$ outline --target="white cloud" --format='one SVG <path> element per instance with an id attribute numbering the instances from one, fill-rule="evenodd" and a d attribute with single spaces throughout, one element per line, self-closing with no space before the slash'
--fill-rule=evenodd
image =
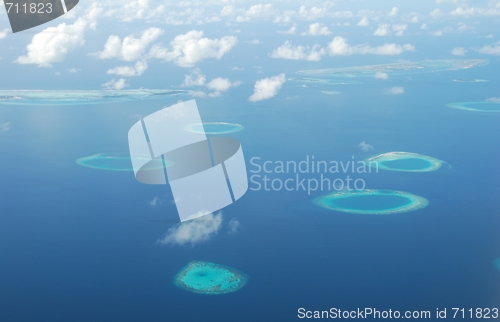
<path id="1" fill-rule="evenodd" d="M 392 26 L 392 30 L 396 32 L 396 36 L 403 36 L 404 32 L 407 28 L 407 25 L 405 24 L 397 24 Z"/>
<path id="2" fill-rule="evenodd" d="M 15 62 L 22 64 L 35 64 L 41 67 L 52 67 L 52 64 L 63 60 L 67 54 L 79 47 L 83 46 L 85 42 L 85 33 L 88 28 L 95 28 L 96 24 L 96 20 L 102 11 L 100 7 L 92 5 L 85 15 L 79 18 L 72 24 L 68 25 L 65 23 L 60 24 L 56 27 L 50 27 L 45 29 L 37 34 L 32 38 L 31 43 L 27 45 L 27 55 L 18 57 Z"/>
<path id="3" fill-rule="evenodd" d="M 125 79 L 123 78 L 117 80 L 113 79 L 109 81 L 101 85 L 106 89 L 109 89 L 120 90 L 128 86 Z"/>
<path id="4" fill-rule="evenodd" d="M 387 73 L 381 72 L 377 72 L 374 76 L 375 79 L 387 80 L 389 78 Z"/>
<path id="5" fill-rule="evenodd" d="M 200 61 L 209 58 L 214 58 L 219 59 L 228 52 L 237 44 L 237 38 L 233 36 L 226 36 L 219 39 L 215 39 L 203 38 L 203 31 L 193 30 L 177 36 L 170 43 L 170 50 L 157 45 L 150 50 L 149 56 L 155 58 L 171 61 L 182 67 L 191 67 Z"/>
<path id="6" fill-rule="evenodd" d="M 442 30 L 438 30 L 434 32 L 433 31 L 433 35 L 439 37 L 443 35 L 443 31 Z"/>
<path id="7" fill-rule="evenodd" d="M 6 132 L 10 130 L 10 122 L 5 122 L 7 123 L 0 124 L 0 132 Z"/>
<path id="8" fill-rule="evenodd" d="M 144 60 L 136 62 L 135 66 L 119 66 L 114 68 L 107 71 L 107 74 L 114 74 L 120 76 L 127 77 L 138 76 L 142 75 L 147 68 L 148 68 L 148 63 Z"/>
<path id="9" fill-rule="evenodd" d="M 213 236 L 217 234 L 221 227 L 221 225 L 223 220 L 221 212 L 215 215 L 211 214 L 205 215 L 189 221 L 178 224 L 168 230 L 166 234 L 162 238 L 157 240 L 157 243 L 164 245 L 192 245 L 209 240 Z"/>
<path id="10" fill-rule="evenodd" d="M 247 42 L 251 44 L 262 44 L 262 42 L 258 39 L 253 39 L 255 40 L 247 41 Z"/>
<path id="11" fill-rule="evenodd" d="M 357 24 L 359 26 L 367 26 L 369 25 L 369 21 L 367 17 L 366 16 L 362 18 Z"/>
<path id="12" fill-rule="evenodd" d="M 420 28 L 420 29 L 424 30 L 427 29 L 427 24 L 425 23 L 423 23 Z"/>
<path id="13" fill-rule="evenodd" d="M 404 93 L 404 87 L 400 86 L 395 86 L 397 87 L 393 87 L 386 92 L 386 94 L 391 95 L 399 95 Z"/>
<path id="14" fill-rule="evenodd" d="M 323 26 L 319 23 L 312 23 L 314 24 L 310 24 L 308 30 L 305 32 L 301 33 L 301 35 L 310 36 L 318 36 L 323 35 L 325 36 L 331 34 L 331 33 L 326 26 Z"/>
<path id="15" fill-rule="evenodd" d="M 345 38 L 336 36 L 328 45 L 329 53 L 332 56 L 338 55 L 342 55 L 346 56 L 354 54 L 365 54 L 388 55 L 398 55 L 406 51 L 415 51 L 415 47 L 411 44 L 397 45 L 393 43 L 387 43 L 381 46 L 373 47 L 366 45 L 360 45 L 352 46 L 348 44 Z"/>
<path id="16" fill-rule="evenodd" d="M 266 78 L 256 81 L 254 88 L 254 93 L 248 99 L 252 102 L 256 102 L 262 100 L 268 99 L 274 97 L 278 92 L 286 81 L 285 74 L 284 73 L 268 78 Z"/>
<path id="17" fill-rule="evenodd" d="M 149 205 L 153 206 L 153 207 L 158 205 L 161 204 L 161 201 L 159 197 L 157 197 L 153 198 L 153 199 L 149 201 Z"/>
<path id="18" fill-rule="evenodd" d="M 81 71 L 80 69 L 74 68 L 70 68 L 72 69 L 67 69 L 68 72 L 73 73 L 77 73 Z"/>
<path id="19" fill-rule="evenodd" d="M 4 30 L 0 30 L 0 40 L 6 38 L 9 31 L 9 29 L 2 29 Z"/>
<path id="20" fill-rule="evenodd" d="M 295 34 L 297 30 L 298 29 L 294 26 L 291 27 L 291 28 L 285 31 L 278 31 L 278 33 L 283 34 Z"/>
<path id="21" fill-rule="evenodd" d="M 500 102 L 500 97 L 491 97 L 487 99 L 486 100 L 486 101 L 493 102 Z"/>
<path id="22" fill-rule="evenodd" d="M 260 18 L 273 16 L 277 14 L 277 13 L 274 9 L 271 4 L 256 4 L 258 5 L 253 5 L 245 12 L 243 14 L 236 17 L 236 22 L 247 22 L 255 18 Z"/>
<path id="23" fill-rule="evenodd" d="M 212 90 L 219 92 L 224 92 L 228 90 L 232 87 L 237 86 L 241 83 L 239 82 L 232 83 L 229 79 L 225 78 L 219 78 L 221 77 L 213 79 L 205 86 L 209 89 Z"/>
<path id="24" fill-rule="evenodd" d="M 184 80 L 181 86 L 188 86 L 186 87 L 193 86 L 202 86 L 205 84 L 206 80 L 206 76 L 202 74 L 201 73 L 199 69 L 194 69 L 191 74 L 185 76 Z"/>
<path id="25" fill-rule="evenodd" d="M 233 235 L 231 234 L 235 234 L 238 232 L 240 225 L 239 221 L 237 219 L 233 218 L 228 222 L 228 234 Z"/>
<path id="26" fill-rule="evenodd" d="M 141 59 L 144 52 L 149 44 L 157 39 L 164 31 L 156 27 L 152 27 L 145 30 L 139 38 L 137 38 L 133 35 L 126 36 L 122 41 L 117 35 L 110 35 L 104 47 L 103 51 L 91 54 L 101 59 L 105 59 L 116 58 L 127 61 L 133 61 Z"/>
<path id="27" fill-rule="evenodd" d="M 492 46 L 488 45 L 485 46 L 479 49 L 479 53 L 484 54 L 496 55 L 500 55 L 500 42 L 498 42 Z"/>
<path id="28" fill-rule="evenodd" d="M 270 57 L 275 58 L 280 58 L 294 60 L 300 60 L 317 61 L 321 60 L 321 56 L 325 54 L 325 50 L 321 48 L 316 44 L 311 47 L 307 46 L 293 46 L 289 41 L 285 41 L 285 43 L 273 51 L 270 55 Z"/>
<path id="29" fill-rule="evenodd" d="M 434 9 L 429 15 L 433 18 L 437 18 L 443 15 L 442 11 L 438 9 Z"/>
<path id="30" fill-rule="evenodd" d="M 399 10 L 397 7 L 393 7 L 388 13 L 388 16 L 394 16 L 398 14 Z"/>
<path id="31" fill-rule="evenodd" d="M 375 36 L 385 36 L 389 34 L 389 29 L 390 25 L 388 24 L 379 24 L 378 28 L 374 33 Z"/>
<path id="32" fill-rule="evenodd" d="M 497 4 L 495 8 L 480 8 L 470 7 L 466 5 L 461 5 L 451 12 L 451 15 L 462 16 L 470 16 L 474 15 L 487 16 L 499 16 L 500 14 L 500 5 Z"/>
<path id="33" fill-rule="evenodd" d="M 464 56 L 466 52 L 465 48 L 463 47 L 457 47 L 453 49 L 452 48 L 451 54 L 453 55 L 460 56 Z"/>
<path id="34" fill-rule="evenodd" d="M 219 96 L 224 92 L 228 90 L 232 87 L 236 87 L 240 85 L 242 83 L 238 81 L 236 82 L 231 82 L 229 79 L 225 78 L 219 78 L 221 77 L 213 79 L 205 86 L 209 89 L 215 91 L 209 94 L 207 94 L 211 97 L 215 97 Z"/>
<path id="35" fill-rule="evenodd" d="M 362 142 L 357 146 L 363 151 L 366 152 L 373 150 L 373 146 L 369 144 L 364 141 Z"/>

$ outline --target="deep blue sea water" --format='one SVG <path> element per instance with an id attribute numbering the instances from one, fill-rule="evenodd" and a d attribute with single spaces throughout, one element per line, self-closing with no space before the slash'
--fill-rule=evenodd
<path id="1" fill-rule="evenodd" d="M 96 170 L 78 165 L 76 159 L 100 153 L 128 153 L 127 133 L 137 114 L 144 116 L 187 96 L 156 100 L 101 105 L 55 106 L 1 106 L 1 113 L 13 126 L 0 137 L 0 176 L 2 184 L 0 222 L 0 321 L 291 321 L 297 319 L 297 309 L 319 310 L 375 307 L 381 310 L 431 310 L 455 307 L 496 307 L 500 301 L 500 273 L 491 262 L 500 255 L 500 172 L 499 167 L 500 113 L 478 113 L 448 108 L 447 103 L 481 100 L 498 95 L 498 76 L 494 71 L 499 63 L 492 63 L 491 67 L 390 79 L 386 82 L 364 79 L 357 85 L 302 87 L 302 83 L 287 82 L 276 98 L 255 104 L 246 101 L 250 85 L 234 89 L 235 95 L 197 100 L 203 121 L 241 123 L 246 129 L 229 135 L 241 141 L 249 170 L 252 156 L 267 160 L 302 160 L 313 154 L 317 160 L 362 160 L 369 156 L 392 151 L 416 152 L 449 162 L 436 172 L 414 173 L 384 171 L 362 175 L 370 189 L 388 189 L 405 191 L 427 198 L 430 206 L 417 211 L 387 216 L 356 215 L 330 211 L 314 205 L 311 200 L 326 192 L 282 191 L 248 191 L 243 198 L 223 210 L 225 222 L 234 217 L 241 223 L 241 231 L 231 236 L 224 228 L 209 241 L 193 246 L 162 246 L 155 242 L 179 220 L 168 186 L 151 186 L 138 183 L 130 172 Z M 192 260 L 209 261 L 238 269 L 250 277 L 248 284 L 238 292 L 216 296 L 193 294 L 172 285 L 175 274 Z M 382 93 L 391 86 L 405 86 L 405 95 L 392 96 Z M 455 78 L 490 79 L 488 83 L 456 83 Z M 364 141 L 373 146 L 373 151 L 363 152 L 357 145 Z M 154 208 L 147 202 L 157 196 L 164 202 Z M 324 95 L 321 90 L 341 91 L 341 95 Z"/>

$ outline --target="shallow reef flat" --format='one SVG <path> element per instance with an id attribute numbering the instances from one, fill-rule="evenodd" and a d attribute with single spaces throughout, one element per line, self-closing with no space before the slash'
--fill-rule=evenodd
<path id="1" fill-rule="evenodd" d="M 288 79 L 289 81 L 302 82 L 307 83 L 307 85 L 303 85 L 303 87 L 314 87 L 316 86 L 310 84 L 327 85 L 346 85 L 357 84 L 361 84 L 363 83 L 359 81 L 349 80 L 336 80 L 330 79 L 314 78 L 307 77 L 303 78 L 292 78 Z"/>
<path id="2" fill-rule="evenodd" d="M 133 171 L 132 163 L 130 155 L 126 154 L 120 154 L 102 153 L 81 158 L 75 161 L 77 164 L 86 167 L 94 169 L 102 170 L 119 171 Z M 151 160 L 150 156 L 145 156 L 137 158 L 146 161 L 152 160 L 147 164 L 146 164 L 143 170 L 152 170 L 164 168 L 163 163 L 161 159 L 155 159 Z M 172 166 L 174 164 L 166 160 L 165 159 L 166 167 Z"/>
<path id="3" fill-rule="evenodd" d="M 194 133 L 202 134 L 204 133 L 210 135 L 225 134 L 237 132 L 244 130 L 244 126 L 236 123 L 214 122 L 204 122 L 202 123 L 191 124 L 185 127 L 186 131 Z"/>
<path id="4" fill-rule="evenodd" d="M 482 79 L 454 79 L 453 82 L 464 83 L 481 83 L 488 82 L 488 80 Z"/>
<path id="5" fill-rule="evenodd" d="M 116 102 L 132 100 L 139 100 L 159 98 L 167 96 L 178 95 L 188 93 L 190 91 L 179 90 L 141 89 L 135 90 L 0 90 L 0 104 L 25 105 L 68 105 L 91 104 L 110 102 Z"/>
<path id="6" fill-rule="evenodd" d="M 202 294 L 214 295 L 235 292 L 239 290 L 247 284 L 248 280 L 248 276 L 233 268 L 228 267 L 210 262 L 196 261 L 192 261 L 177 274 L 174 279 L 174 284 L 179 287 L 191 292 Z"/>
<path id="7" fill-rule="evenodd" d="M 391 190 L 363 190 L 359 191 L 345 191 L 335 192 L 327 195 L 321 196 L 313 200 L 313 203 L 321 207 L 332 210 L 354 214 L 371 215 L 388 215 L 413 211 L 427 207 L 429 203 L 427 199 L 407 192 Z"/>
<path id="8" fill-rule="evenodd" d="M 322 94 L 333 95 L 338 95 L 342 93 L 339 91 L 332 91 L 324 90 L 320 92 L 324 93 Z"/>
<path id="9" fill-rule="evenodd" d="M 475 102 L 464 102 L 452 103 L 446 104 L 446 106 L 451 108 L 469 111 L 478 112 L 500 112 L 500 102 L 494 101 L 477 101 Z"/>
<path id="10" fill-rule="evenodd" d="M 494 267 L 498 270 L 500 270 L 500 257 L 495 259 L 494 259 L 492 263 Z"/>
<path id="11" fill-rule="evenodd" d="M 382 154 L 367 159 L 367 164 L 371 167 L 385 170 L 409 172 L 428 172 L 437 170 L 446 162 L 429 156 L 408 152 L 389 152 Z"/>
<path id="12" fill-rule="evenodd" d="M 419 62 L 409 62 L 389 64 L 368 65 L 348 67 L 308 70 L 302 70 L 297 72 L 297 74 L 308 77 L 341 78 L 373 77 L 377 73 L 386 73 L 390 75 L 403 75 L 425 73 L 447 71 L 468 69 L 471 68 L 484 66 L 488 64 L 489 60 L 477 59 L 456 60 L 452 59 L 450 60 L 430 60 Z M 300 79 L 292 79 L 296 80 Z"/>

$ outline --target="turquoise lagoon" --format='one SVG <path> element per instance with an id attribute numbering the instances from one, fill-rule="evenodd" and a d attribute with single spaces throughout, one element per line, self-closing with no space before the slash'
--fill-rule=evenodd
<path id="1" fill-rule="evenodd" d="M 237 291 L 246 285 L 248 281 L 248 276 L 233 268 L 228 267 L 210 262 L 196 261 L 192 261 L 175 276 L 174 283 L 175 285 L 188 291 L 200 294 L 207 294 L 212 295 L 229 293 Z"/>

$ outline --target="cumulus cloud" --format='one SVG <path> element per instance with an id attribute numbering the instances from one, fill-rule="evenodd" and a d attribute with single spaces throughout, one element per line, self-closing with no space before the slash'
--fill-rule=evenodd
<path id="1" fill-rule="evenodd" d="M 314 24 L 310 24 L 308 30 L 305 32 L 301 33 L 301 35 L 308 36 L 318 36 L 323 35 L 325 36 L 331 34 L 331 33 L 326 26 L 323 26 L 319 23 L 312 23 Z"/>
<path id="2" fill-rule="evenodd" d="M 81 71 L 80 69 L 75 68 L 71 68 L 66 70 L 70 73 L 77 73 Z"/>
<path id="3" fill-rule="evenodd" d="M 0 30 L 0 40 L 6 38 L 9 31 L 9 29 L 2 29 L 4 30 Z"/>
<path id="4" fill-rule="evenodd" d="M 495 8 L 482 8 L 470 7 L 466 5 L 461 5 L 451 12 L 451 15 L 462 16 L 470 16 L 474 15 L 487 16 L 499 16 L 500 14 L 500 6 L 497 2 L 497 4 Z"/>
<path id="5" fill-rule="evenodd" d="M 365 54 L 388 55 L 398 55 L 406 51 L 415 51 L 415 47 L 411 44 L 397 45 L 393 43 L 387 43 L 381 46 L 373 47 L 366 45 L 360 45 L 352 46 L 348 44 L 345 38 L 337 36 L 328 44 L 328 49 L 331 56 L 341 55 L 346 56 L 354 54 Z"/>
<path id="6" fill-rule="evenodd" d="M 364 27 L 369 25 L 369 21 L 367 17 L 366 16 L 362 18 L 357 24 L 358 26 L 362 26 Z"/>
<path id="7" fill-rule="evenodd" d="M 122 41 L 119 36 L 113 35 L 109 36 L 103 50 L 99 52 L 90 54 L 101 59 L 107 59 L 116 58 L 127 61 L 133 61 L 141 59 L 148 45 L 159 37 L 164 32 L 160 28 L 153 27 L 145 30 L 139 38 L 137 38 L 133 35 L 126 36 Z"/>
<path id="8" fill-rule="evenodd" d="M 0 124 L 0 132 L 6 132 L 10 130 L 10 122 L 5 122 L 7 123 Z"/>
<path id="9" fill-rule="evenodd" d="M 297 30 L 298 29 L 294 26 L 291 27 L 291 28 L 285 31 L 278 31 L 278 33 L 283 34 L 295 34 Z"/>
<path id="10" fill-rule="evenodd" d="M 375 79 L 387 80 L 389 78 L 387 73 L 381 72 L 377 72 L 374 76 Z"/>
<path id="11" fill-rule="evenodd" d="M 429 15 L 433 18 L 437 18 L 443 15 L 442 11 L 439 9 L 434 9 Z"/>
<path id="12" fill-rule="evenodd" d="M 214 97 L 220 96 L 223 92 L 225 92 L 231 88 L 232 87 L 236 87 L 238 86 L 242 83 L 238 81 L 236 82 L 231 82 L 229 79 L 225 78 L 219 78 L 212 79 L 206 86 L 208 89 L 214 91 L 208 95 Z"/>
<path id="13" fill-rule="evenodd" d="M 231 82 L 229 79 L 225 78 L 219 78 L 221 77 L 213 79 L 205 86 L 209 89 L 212 90 L 219 92 L 224 92 L 228 90 L 232 87 L 240 86 L 240 82 Z"/>
<path id="14" fill-rule="evenodd" d="M 289 41 L 285 41 L 285 43 L 276 49 L 272 53 L 271 51 L 270 57 L 275 58 L 280 58 L 294 60 L 300 60 L 317 61 L 321 60 L 321 56 L 325 54 L 325 50 L 321 48 L 316 44 L 311 47 L 307 46 L 296 46 L 292 45 Z"/>
<path id="15" fill-rule="evenodd" d="M 148 67 L 147 61 L 143 60 L 141 61 L 136 62 L 135 66 L 119 66 L 114 68 L 107 71 L 107 74 L 114 74 L 119 76 L 128 77 L 139 76 L 143 74 L 146 70 Z"/>
<path id="16" fill-rule="evenodd" d="M 157 243 L 163 245 L 190 245 L 192 246 L 198 243 L 206 241 L 218 233 L 221 227 L 223 220 L 221 212 L 217 214 L 210 214 L 185 222 L 176 225 L 168 230 L 166 234 L 162 238 L 157 240 Z"/>
<path id="17" fill-rule="evenodd" d="M 106 89 L 120 90 L 128 86 L 127 82 L 126 84 L 126 79 L 122 78 L 117 80 L 113 79 L 101 85 Z"/>
<path id="18" fill-rule="evenodd" d="M 461 47 L 457 47 L 453 49 L 452 48 L 451 54 L 453 55 L 460 56 L 464 56 L 466 52 L 465 48 Z"/>
<path id="19" fill-rule="evenodd" d="M 90 28 L 92 29 L 96 27 L 96 20 L 103 9 L 93 4 L 84 16 L 78 18 L 73 24 L 69 24 L 64 23 L 60 24 L 56 27 L 49 27 L 34 36 L 31 41 L 27 46 L 27 54 L 23 56 L 18 57 L 15 62 L 22 64 L 34 64 L 40 67 L 52 67 L 52 63 L 61 62 L 67 54 L 79 47 L 83 46 L 85 42 L 85 32 Z"/>
<path id="20" fill-rule="evenodd" d="M 228 234 L 232 235 L 237 233 L 239 229 L 240 225 L 239 221 L 237 219 L 233 218 L 228 222 Z"/>
<path id="21" fill-rule="evenodd" d="M 255 102 L 271 98 L 275 96 L 281 88 L 284 83 L 285 83 L 286 79 L 284 73 L 268 78 L 266 78 L 256 81 L 254 88 L 254 93 L 249 97 L 249 101 Z"/>
<path id="22" fill-rule="evenodd" d="M 486 100 L 486 101 L 493 102 L 500 102 L 500 97 L 491 97 L 487 99 Z"/>
<path id="23" fill-rule="evenodd" d="M 479 49 L 479 53 L 484 54 L 496 55 L 500 55 L 500 42 L 497 42 L 497 43 L 491 46 L 489 45 L 487 45 Z"/>
<path id="24" fill-rule="evenodd" d="M 369 144 L 364 141 L 362 142 L 357 146 L 363 151 L 366 152 L 373 150 L 373 146 Z"/>
<path id="25" fill-rule="evenodd" d="M 210 58 L 220 59 L 225 54 L 229 52 L 237 43 L 237 38 L 233 36 L 225 36 L 219 39 L 215 39 L 203 38 L 203 31 L 193 30 L 177 36 L 170 43 L 170 48 L 166 48 L 156 45 L 150 50 L 149 57 L 161 59 L 168 61 L 172 61 L 182 67 L 191 67 L 200 61 Z"/>
<path id="26" fill-rule="evenodd" d="M 388 16 L 394 16 L 398 14 L 399 10 L 397 7 L 393 7 L 388 13 Z"/>
<path id="27" fill-rule="evenodd" d="M 391 95 L 399 95 L 404 93 L 404 87 L 400 86 L 396 86 L 394 87 L 393 87 L 386 92 L 386 94 Z"/>
<path id="28" fill-rule="evenodd" d="M 262 42 L 258 39 L 253 39 L 255 40 L 247 41 L 247 42 L 251 44 L 262 44 Z"/>
<path id="29" fill-rule="evenodd" d="M 378 28 L 374 33 L 375 36 L 385 36 L 389 34 L 389 29 L 390 25 L 388 24 L 379 24 Z"/>
<path id="30" fill-rule="evenodd" d="M 404 32 L 407 28 L 407 25 L 405 24 L 397 24 L 392 26 L 392 30 L 396 32 L 396 36 L 403 36 Z"/>
<path id="31" fill-rule="evenodd" d="M 198 69 L 194 69 L 191 74 L 187 75 L 185 75 L 184 80 L 181 86 L 188 86 L 186 87 L 193 86 L 201 86 L 205 85 L 206 79 L 206 75 L 201 74 L 200 70 Z"/>
<path id="32" fill-rule="evenodd" d="M 258 5 L 253 5 L 245 12 L 241 15 L 237 16 L 235 20 L 238 22 L 246 22 L 251 20 L 255 18 L 260 18 L 272 16 L 276 15 L 277 12 L 276 12 L 271 4 L 256 4 Z"/>

